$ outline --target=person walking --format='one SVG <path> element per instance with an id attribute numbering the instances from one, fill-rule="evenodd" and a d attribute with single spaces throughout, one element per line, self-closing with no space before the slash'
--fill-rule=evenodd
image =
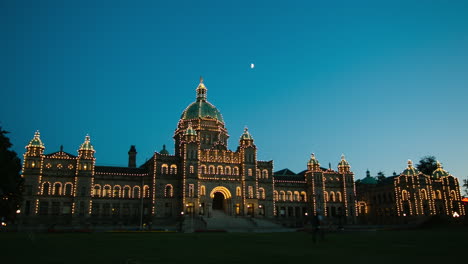
<path id="1" fill-rule="evenodd" d="M 318 209 L 313 217 L 312 226 L 313 224 L 313 242 L 316 243 L 318 242 L 318 238 L 319 239 L 322 241 L 324 241 L 323 218 L 322 214 L 321 216 L 321 211 Z"/>

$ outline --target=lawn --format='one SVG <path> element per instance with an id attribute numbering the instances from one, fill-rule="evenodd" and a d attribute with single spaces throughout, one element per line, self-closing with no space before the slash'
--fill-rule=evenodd
<path id="1" fill-rule="evenodd" d="M 57 234 L 37 233 L 33 234 L 23 233 L 0 233 L 1 253 L 1 263 L 216 263 L 220 264 L 235 263 L 291 263 L 295 262 L 310 263 L 325 261 L 332 263 L 347 261 L 366 263 L 372 261 L 388 263 L 396 261 L 406 263 L 416 261 L 420 263 L 425 261 L 466 262 L 467 258 L 466 248 L 468 236 L 468 229 L 445 229 L 398 231 L 374 231 L 346 232 L 327 234 L 325 241 L 314 244 L 310 234 L 301 232 L 293 233 L 196 233 L 192 234 L 172 233 L 67 233 Z"/>

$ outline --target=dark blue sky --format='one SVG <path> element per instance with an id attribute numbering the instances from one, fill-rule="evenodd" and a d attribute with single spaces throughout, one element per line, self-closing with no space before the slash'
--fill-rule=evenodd
<path id="1" fill-rule="evenodd" d="M 305 169 L 310 153 L 314 152 L 323 166 L 336 166 L 343 152 L 346 156 L 358 178 L 362 178 L 368 167 L 374 175 L 381 169 L 388 175 L 395 171 L 400 172 L 405 168 L 407 159 L 419 160 L 424 155 L 435 155 L 451 173 L 460 178 L 466 178 L 468 119 L 468 1 L 368 1 L 220 1 L 18 1 L 6 0 L 0 2 L 1 35 L 0 52 L 0 84 L 3 99 L 0 108 L 0 125 L 9 132 L 15 150 L 21 155 L 35 130 L 39 129 L 47 152 L 55 152 L 62 143 L 66 151 L 74 155 L 88 132 L 96 150 L 97 164 L 126 166 L 129 145 L 137 145 L 139 165 L 166 144 L 173 154 L 173 133 L 182 112 L 195 98 L 195 91 L 200 75 L 204 76 L 209 101 L 218 107 L 224 117 L 230 136 L 230 148 L 235 149 L 244 126 L 248 126 L 257 143 L 260 160 L 274 160 L 275 171 L 287 167 L 297 172 Z M 255 68 L 250 70 L 250 63 L 255 63 Z"/>

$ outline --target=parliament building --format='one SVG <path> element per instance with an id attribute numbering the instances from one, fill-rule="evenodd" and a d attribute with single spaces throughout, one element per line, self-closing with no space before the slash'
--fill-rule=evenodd
<path id="1" fill-rule="evenodd" d="M 128 167 L 97 166 L 91 138 L 86 136 L 76 155 L 65 152 L 62 148 L 57 152 L 46 154 L 38 131 L 26 147 L 22 176 L 24 181 L 20 220 L 20 225 L 48 227 L 54 225 L 87 226 L 113 226 L 126 227 L 142 225 L 163 226 L 177 225 L 189 217 L 205 224 L 199 228 L 206 228 L 207 219 L 221 216 L 234 218 L 263 219 L 288 226 L 301 226 L 309 216 L 320 214 L 325 216 L 331 224 L 356 224 L 359 215 L 386 214 L 385 207 L 393 216 L 442 214 L 451 215 L 456 211 L 461 215 L 465 214 L 461 207 L 461 198 L 457 179 L 440 169 L 437 176 L 424 176 L 410 166 L 386 188 L 374 183 L 358 184 L 365 193 L 357 193 L 354 174 L 343 155 L 336 169 L 322 167 L 313 153 L 303 171 L 298 174 L 286 169 L 274 172 L 273 161 L 257 161 L 257 147 L 253 137 L 246 127 L 240 135 L 235 151 L 228 148 L 229 135 L 220 111 L 212 104 L 207 101 L 207 90 L 202 79 L 196 90 L 196 100 L 183 111 L 174 133 L 175 153 L 169 153 L 164 146 L 143 164 L 136 166 L 137 149 L 132 145 L 128 152 Z M 375 198 L 385 192 L 385 204 Z"/>

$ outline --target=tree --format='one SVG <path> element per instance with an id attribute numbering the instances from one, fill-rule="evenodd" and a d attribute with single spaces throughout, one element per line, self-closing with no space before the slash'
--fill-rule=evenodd
<path id="1" fill-rule="evenodd" d="M 435 156 L 424 156 L 419 162 L 416 166 L 418 170 L 427 175 L 432 175 L 432 174 L 437 168 L 437 161 Z"/>
<path id="2" fill-rule="evenodd" d="M 464 189 L 465 195 L 468 196 L 468 179 L 464 179 L 463 181 L 463 185 L 462 185 Z"/>
<path id="3" fill-rule="evenodd" d="M 7 216 L 7 218 L 14 214 L 17 208 L 19 203 L 21 179 L 20 172 L 21 168 L 21 164 L 20 160 L 15 152 L 10 149 L 12 145 L 8 137 L 5 135 L 9 133 L 0 127 L 0 194 L 1 198 L 0 209 L 0 216 Z"/>
<path id="4" fill-rule="evenodd" d="M 384 172 L 380 171 L 377 173 L 377 178 L 376 176 L 378 183 L 379 183 L 383 182 L 386 178 Z"/>

